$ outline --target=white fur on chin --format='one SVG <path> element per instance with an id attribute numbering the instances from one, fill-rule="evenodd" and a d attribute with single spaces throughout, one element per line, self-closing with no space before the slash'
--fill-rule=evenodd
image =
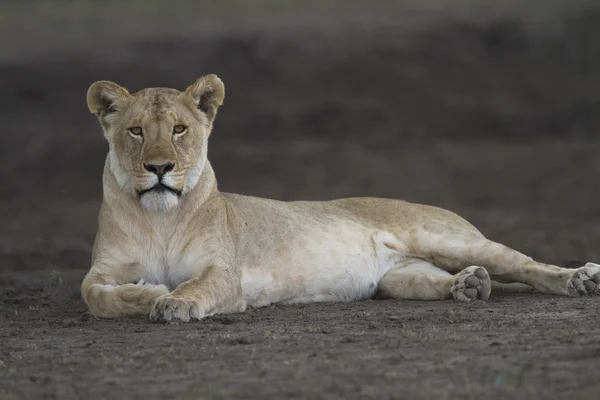
<path id="1" fill-rule="evenodd" d="M 178 196 L 173 193 L 165 191 L 159 192 L 152 191 L 144 194 L 140 197 L 141 204 L 143 208 L 149 211 L 155 211 L 162 212 L 167 211 L 173 208 L 179 204 L 179 200 Z"/>

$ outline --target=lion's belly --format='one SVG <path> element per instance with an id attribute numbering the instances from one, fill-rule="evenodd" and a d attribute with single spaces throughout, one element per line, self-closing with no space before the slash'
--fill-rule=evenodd
<path id="1" fill-rule="evenodd" d="M 346 231 L 309 241 L 305 240 L 285 247 L 285 251 L 272 251 L 262 255 L 257 263 L 250 263 L 242 267 L 241 282 L 245 299 L 248 305 L 257 307 L 275 303 L 298 303 L 360 300 L 372 297 L 377 289 L 379 281 L 385 273 L 405 257 L 385 244 L 394 239 L 390 233 L 360 230 L 356 231 Z"/>

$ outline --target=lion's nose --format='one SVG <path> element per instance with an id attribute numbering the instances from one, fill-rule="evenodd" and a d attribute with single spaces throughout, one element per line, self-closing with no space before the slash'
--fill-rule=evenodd
<path id="1" fill-rule="evenodd" d="M 144 162 L 144 168 L 148 171 L 156 174 L 157 175 L 161 176 L 167 173 L 173 169 L 175 164 L 171 163 L 167 163 L 158 165 L 159 164 L 145 164 Z"/>

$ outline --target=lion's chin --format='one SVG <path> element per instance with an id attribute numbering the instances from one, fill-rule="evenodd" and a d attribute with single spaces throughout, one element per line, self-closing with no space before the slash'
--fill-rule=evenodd
<path id="1" fill-rule="evenodd" d="M 149 211 L 164 212 L 172 209 L 179 204 L 179 197 L 174 193 L 167 191 L 161 190 L 159 191 L 152 191 L 144 193 L 140 198 L 140 201 L 143 208 Z"/>

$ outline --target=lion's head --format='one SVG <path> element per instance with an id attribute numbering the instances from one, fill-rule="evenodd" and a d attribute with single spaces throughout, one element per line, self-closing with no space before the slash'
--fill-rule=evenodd
<path id="1" fill-rule="evenodd" d="M 184 91 L 166 88 L 150 88 L 131 94 L 124 88 L 110 81 L 99 81 L 92 84 L 87 93 L 87 103 L 92 114 L 97 114 L 109 144 L 109 168 L 122 190 L 138 198 L 146 210 L 167 210 L 177 205 L 181 197 L 193 189 L 198 182 L 206 161 L 207 143 L 218 108 L 224 101 L 224 85 L 216 75 L 207 75 L 199 79 Z"/>

